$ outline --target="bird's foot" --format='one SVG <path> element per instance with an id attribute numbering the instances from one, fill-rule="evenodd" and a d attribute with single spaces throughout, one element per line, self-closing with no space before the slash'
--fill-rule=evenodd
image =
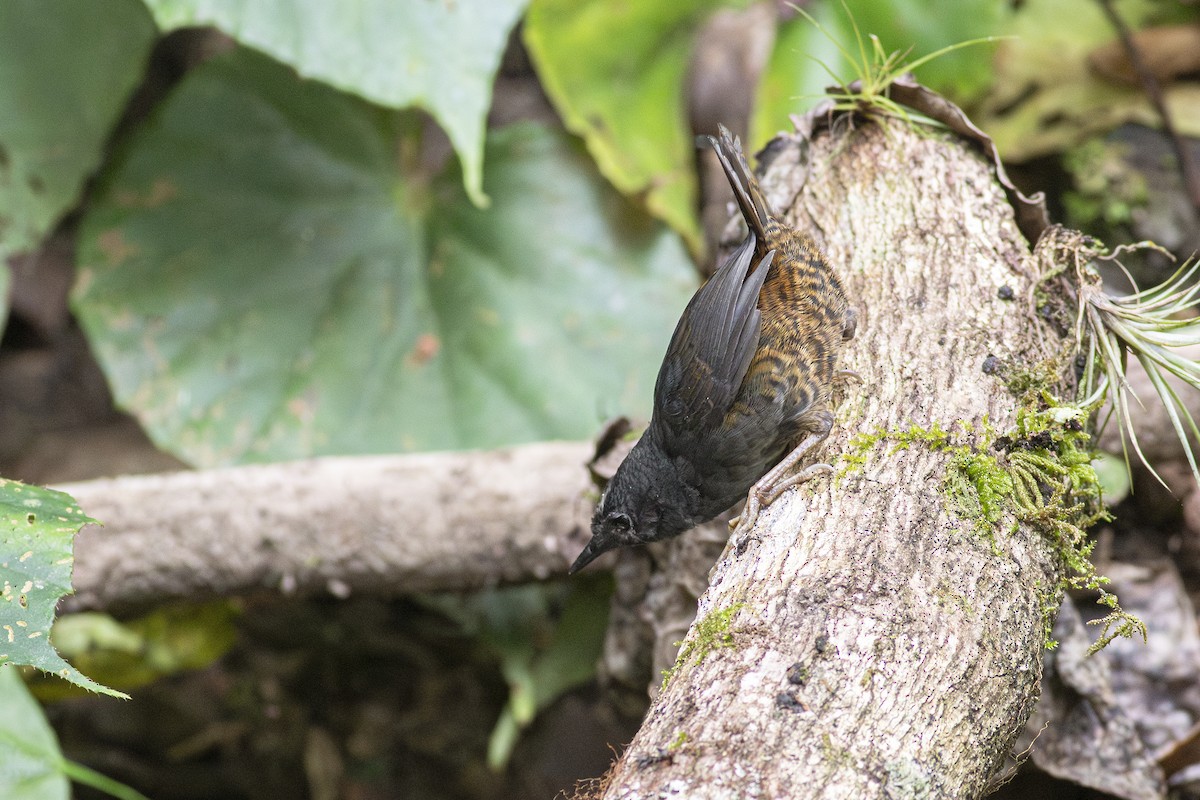
<path id="1" fill-rule="evenodd" d="M 757 537 L 752 536 L 753 527 L 762 505 L 761 501 L 756 490 L 752 488 L 741 514 L 730 521 L 731 538 L 735 555 L 740 557 Z"/>
<path id="2" fill-rule="evenodd" d="M 787 490 L 803 483 L 821 474 L 830 474 L 835 471 L 831 464 L 820 463 L 809 466 L 799 472 L 784 479 L 773 485 L 762 479 L 750 490 L 745 507 L 740 515 L 729 522 L 735 555 L 740 556 L 757 537 L 752 535 L 753 528 L 761 511 L 772 503 Z"/>

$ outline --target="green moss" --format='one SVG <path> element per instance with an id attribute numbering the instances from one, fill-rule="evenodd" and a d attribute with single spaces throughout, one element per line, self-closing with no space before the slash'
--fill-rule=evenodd
<path id="1" fill-rule="evenodd" d="M 1017 522 L 1029 525 L 1051 541 L 1066 575 L 1052 590 L 1043 593 L 1043 620 L 1048 648 L 1056 645 L 1049 633 L 1063 590 L 1084 589 L 1100 592 L 1099 602 L 1112 610 L 1099 624 L 1103 627 L 1093 652 L 1119 636 L 1145 635 L 1144 623 L 1121 609 L 1115 596 L 1101 588 L 1109 581 L 1097 573 L 1089 558 L 1093 545 L 1085 533 L 1090 526 L 1109 517 L 1101 500 L 1101 486 L 1092 462 L 1095 456 L 1085 425 L 1094 409 L 1061 403 L 1046 388 L 1059 374 L 1062 362 L 1048 362 L 1009 374 L 1009 388 L 1021 399 L 1014 430 L 998 436 L 986 419 L 979 427 L 959 423 L 954 435 L 936 423 L 926 430 L 915 425 L 895 430 L 882 429 L 852 438 L 839 476 L 847 476 L 861 469 L 877 446 L 889 443 L 888 456 L 917 444 L 950 454 L 943 480 L 943 495 L 950 510 L 971 524 L 972 531 L 990 541 L 994 552 L 1000 552 L 996 536 L 1005 524 L 1014 532 Z"/>
<path id="2" fill-rule="evenodd" d="M 1061 353 L 1029 365 L 1005 364 L 1003 372 L 1006 387 L 1016 397 L 1023 407 L 1037 404 L 1045 394 L 1052 394 L 1053 389 L 1060 383 L 1062 370 L 1069 357 L 1069 351 L 1065 349 Z M 1049 301 L 1049 296 L 1039 289 L 1045 297 L 1034 298 L 1041 300 L 1040 306 Z"/>
<path id="3" fill-rule="evenodd" d="M 931 428 L 927 429 L 921 428 L 915 424 L 910 425 L 909 429 L 889 435 L 889 441 L 894 444 L 889 454 L 907 450 L 912 444 L 925 444 L 932 450 L 937 451 L 945 448 L 950 438 L 948 433 L 942 429 L 939 423 L 935 422 Z"/>
<path id="4" fill-rule="evenodd" d="M 694 657 L 697 664 L 701 663 L 713 650 L 734 647 L 733 633 L 730 629 L 730 621 L 735 614 L 744 607 L 745 603 L 736 603 L 728 607 L 714 611 L 696 623 L 694 636 L 686 642 L 676 642 L 676 646 L 683 645 L 674 664 L 670 669 L 663 671 L 663 689 L 668 684 L 670 679 L 680 668 Z"/>
<path id="5" fill-rule="evenodd" d="M 932 450 L 941 450 L 948 446 L 951 436 L 935 422 L 931 428 L 924 429 L 914 423 L 906 430 L 889 430 L 878 428 L 872 433 L 854 435 L 849 442 L 849 450 L 841 454 L 839 461 L 841 468 L 837 475 L 838 479 L 861 471 L 866 462 L 868 454 L 881 442 L 886 442 L 891 445 L 888 456 L 907 449 L 914 444 L 922 444 Z"/>
<path id="6" fill-rule="evenodd" d="M 1018 429 L 1030 442 L 1047 443 L 1045 447 L 1014 451 L 1009 456 L 1010 470 L 1014 477 L 1014 498 L 1019 517 L 1053 541 L 1066 573 L 1055 594 L 1067 589 L 1078 589 L 1099 592 L 1098 603 L 1110 608 L 1110 613 L 1095 623 L 1101 626 L 1101 635 L 1088 651 L 1094 653 L 1118 637 L 1146 636 L 1145 625 L 1136 617 L 1122 610 L 1116 596 L 1102 588 L 1110 580 L 1097 572 L 1089 557 L 1095 544 L 1087 539 L 1086 530 L 1098 522 L 1111 519 L 1101 500 L 1102 490 L 1099 477 L 1092 463 L 1096 455 L 1084 424 L 1094 409 L 1057 404 L 1052 396 L 1043 395 L 1043 410 L 1020 409 L 1018 413 Z"/>
<path id="7" fill-rule="evenodd" d="M 1013 493 L 1014 480 L 993 455 L 961 444 L 953 449 L 944 482 L 944 489 L 951 506 L 960 516 L 975 520 L 975 528 L 977 532 L 986 536 L 995 545 L 994 531 L 1008 507 L 1007 500 Z"/>
<path id="8" fill-rule="evenodd" d="M 851 438 L 849 445 L 851 449 L 838 455 L 837 462 L 841 465 L 834 477 L 835 482 L 839 482 L 843 478 L 861 471 L 866 463 L 867 455 L 874 446 L 874 442 L 862 441 L 868 435 L 860 434 Z"/>
<path id="9" fill-rule="evenodd" d="M 674 738 L 667 748 L 667 751 L 672 753 L 678 751 L 690 739 L 685 731 L 681 730 L 676 733 Z"/>

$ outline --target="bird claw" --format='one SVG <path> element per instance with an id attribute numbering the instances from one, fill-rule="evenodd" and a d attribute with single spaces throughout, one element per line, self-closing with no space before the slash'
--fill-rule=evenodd
<path id="1" fill-rule="evenodd" d="M 731 534 L 735 555 L 741 556 L 749 546 L 752 541 L 757 538 L 751 535 L 753 528 L 763 504 L 757 487 L 751 490 L 741 514 L 737 517 L 730 521 Z M 742 535 L 738 536 L 738 530 L 745 531 Z"/>
<path id="2" fill-rule="evenodd" d="M 749 547 L 752 542 L 756 541 L 758 537 L 747 534 L 737 539 L 733 544 L 733 548 L 735 556 L 738 557 L 742 556 Z"/>
<path id="3" fill-rule="evenodd" d="M 786 491 L 823 473 L 834 473 L 833 465 L 822 463 L 811 465 L 773 486 L 755 486 L 749 493 L 745 507 L 740 515 L 729 522 L 735 555 L 741 556 L 756 537 L 750 534 L 762 509 L 770 505 Z M 746 530 L 741 537 L 737 537 L 737 532 L 742 529 Z"/>

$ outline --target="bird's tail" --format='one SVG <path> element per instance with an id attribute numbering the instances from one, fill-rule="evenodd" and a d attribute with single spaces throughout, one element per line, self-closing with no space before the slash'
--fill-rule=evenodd
<path id="1" fill-rule="evenodd" d="M 762 243 L 767 242 L 767 231 L 771 216 L 768 206 L 758 182 L 747 164 L 739 139 L 735 138 L 725 126 L 718 124 L 719 137 L 705 136 L 714 149 L 730 184 L 733 189 L 736 201 L 748 225 Z"/>

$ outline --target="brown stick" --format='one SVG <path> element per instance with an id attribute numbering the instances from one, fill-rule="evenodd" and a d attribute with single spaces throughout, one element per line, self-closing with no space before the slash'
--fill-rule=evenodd
<path id="1" fill-rule="evenodd" d="M 57 487 L 74 495 L 86 513 L 103 522 L 104 528 L 86 527 L 76 539 L 74 579 L 77 593 L 65 601 L 66 610 L 109 608 L 181 598 L 252 593 L 261 591 L 399 594 L 476 588 L 497 583 L 542 579 L 563 572 L 587 537 L 589 479 L 584 466 L 592 451 L 585 443 L 544 443 L 491 452 L 316 459 L 309 461 L 91 481 Z"/>

